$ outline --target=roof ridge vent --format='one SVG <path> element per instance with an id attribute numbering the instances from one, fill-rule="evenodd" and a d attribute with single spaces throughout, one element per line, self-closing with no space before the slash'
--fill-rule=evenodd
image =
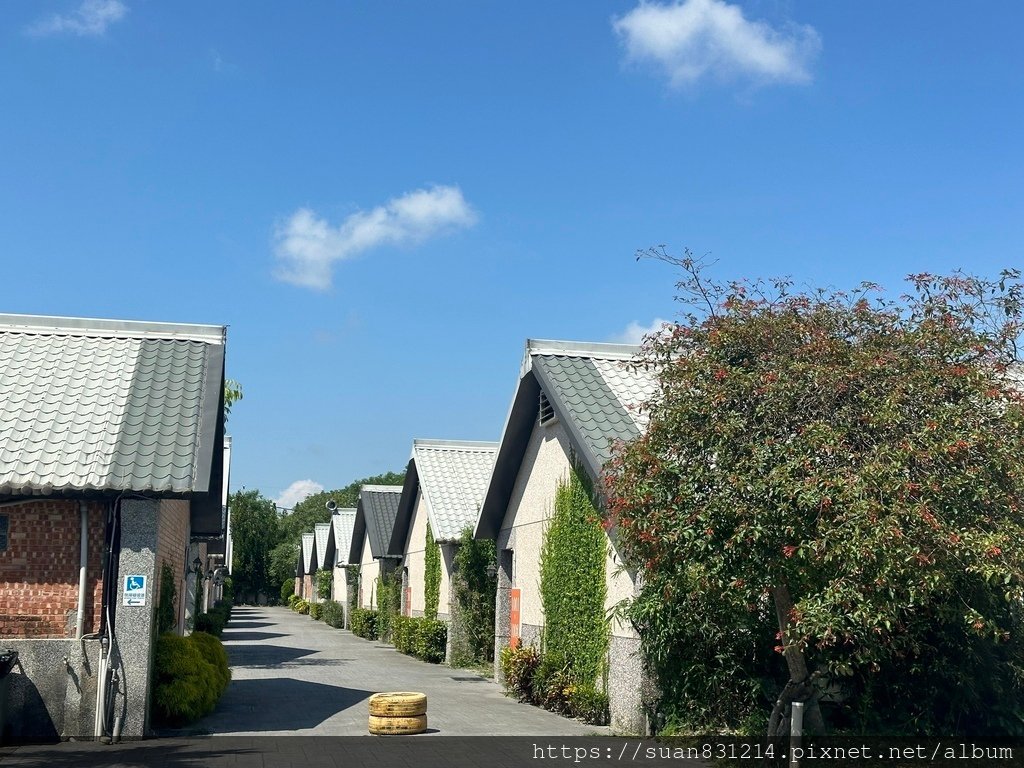
<path id="1" fill-rule="evenodd" d="M 545 392 L 542 389 L 539 394 L 539 408 L 538 423 L 545 426 L 556 423 L 558 419 L 557 415 L 550 401 Z"/>

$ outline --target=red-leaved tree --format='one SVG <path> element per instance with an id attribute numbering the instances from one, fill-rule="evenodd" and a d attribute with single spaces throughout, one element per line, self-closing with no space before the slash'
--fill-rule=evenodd
<path id="1" fill-rule="evenodd" d="M 656 370 L 659 382 L 645 434 L 619 450 L 606 475 L 609 519 L 628 558 L 643 574 L 643 589 L 629 609 L 641 635 L 647 662 L 661 685 L 663 718 L 692 726 L 738 725 L 720 718 L 757 720 L 757 708 L 768 717 L 769 738 L 778 738 L 793 700 L 806 701 L 809 724 L 821 730 L 824 700 L 847 725 L 905 731 L 1019 733 L 1024 730 L 1020 607 L 1024 591 L 1024 411 L 1014 375 L 1022 309 L 1019 273 L 1010 270 L 991 282 L 968 276 L 913 275 L 907 295 L 890 300 L 868 283 L 850 292 L 794 292 L 791 281 L 720 284 L 708 278 L 703 264 L 659 251 L 649 254 L 679 266 L 686 277 L 677 285 L 689 311 L 681 322 L 648 339 L 639 364 Z"/>

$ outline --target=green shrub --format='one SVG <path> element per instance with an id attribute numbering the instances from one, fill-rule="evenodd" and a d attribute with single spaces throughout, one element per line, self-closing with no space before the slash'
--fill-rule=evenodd
<path id="1" fill-rule="evenodd" d="M 204 633 L 220 638 L 222 634 L 224 625 L 222 614 L 218 613 L 204 613 L 199 615 L 195 618 L 194 627 L 195 632 Z"/>
<path id="2" fill-rule="evenodd" d="M 548 653 L 542 656 L 533 676 L 533 690 L 536 701 L 547 710 L 563 714 L 571 714 L 569 698 L 577 683 L 577 679 L 569 662 L 562 654 Z"/>
<path id="3" fill-rule="evenodd" d="M 293 593 L 287 598 L 287 604 L 290 608 L 294 609 L 295 604 L 299 602 L 302 598 L 298 595 Z"/>
<path id="4" fill-rule="evenodd" d="M 609 721 L 609 698 L 606 692 L 596 690 L 594 686 L 585 684 L 572 687 L 568 694 L 569 714 L 591 725 L 607 725 Z"/>
<path id="5" fill-rule="evenodd" d="M 377 621 L 378 615 L 376 610 L 369 609 L 355 608 L 350 611 L 350 628 L 354 635 L 370 640 L 374 640 L 378 638 L 377 629 Z"/>
<path id="6" fill-rule="evenodd" d="M 198 646 L 205 660 L 211 664 L 217 672 L 219 688 L 218 697 L 230 683 L 231 675 L 227 654 L 221 641 L 213 635 L 198 631 L 190 635 L 190 640 Z"/>
<path id="7" fill-rule="evenodd" d="M 314 578 L 318 598 L 322 600 L 330 599 L 333 591 L 333 569 L 323 568 L 317 571 Z"/>
<path id="8" fill-rule="evenodd" d="M 294 597 L 298 599 L 294 594 L 294 579 L 287 579 L 282 584 L 280 591 L 280 596 L 282 601 L 288 601 L 289 607 L 291 604 L 291 598 Z"/>
<path id="9" fill-rule="evenodd" d="M 400 615 L 401 599 L 401 581 L 393 574 L 382 574 L 377 580 L 377 616 L 376 631 L 379 638 L 386 641 L 390 641 L 392 620 Z"/>
<path id="10" fill-rule="evenodd" d="M 174 630 L 177 624 L 177 611 L 175 606 L 177 594 L 173 570 L 165 561 L 161 567 L 157 614 L 157 633 L 162 633 Z"/>
<path id="11" fill-rule="evenodd" d="M 324 622 L 328 625 L 335 628 L 344 628 L 344 607 L 337 601 L 330 600 L 323 603 L 323 612 L 322 617 Z"/>
<path id="12" fill-rule="evenodd" d="M 405 654 L 412 655 L 415 651 L 415 643 L 417 630 L 416 619 L 406 616 L 398 616 L 393 618 L 392 625 L 392 641 L 396 649 Z"/>
<path id="13" fill-rule="evenodd" d="M 435 619 L 422 618 L 415 620 L 415 655 L 422 660 L 432 663 L 439 663 L 444 661 L 446 654 L 447 626 L 445 622 Z"/>
<path id="14" fill-rule="evenodd" d="M 223 600 L 218 600 L 214 605 L 210 612 L 218 615 L 222 617 L 223 623 L 226 626 L 230 620 L 232 604 Z"/>
<path id="15" fill-rule="evenodd" d="M 300 614 L 304 615 L 308 615 L 310 611 L 310 604 L 305 600 L 298 600 L 293 607 L 294 610 Z"/>
<path id="16" fill-rule="evenodd" d="M 536 703 L 533 686 L 535 673 L 540 663 L 540 656 L 535 647 L 526 647 L 512 648 L 507 646 L 502 649 L 500 656 L 500 666 L 507 694 L 516 698 L 519 702 Z"/>
<path id="17" fill-rule="evenodd" d="M 313 619 L 319 621 L 323 615 L 324 607 L 322 603 L 311 603 L 309 606 L 309 616 Z"/>
<path id="18" fill-rule="evenodd" d="M 153 689 L 153 708 L 155 719 L 160 722 L 172 725 L 181 725 L 202 717 L 213 710 L 223 689 L 222 676 L 214 664 L 207 660 L 205 640 L 179 636 L 172 633 L 164 633 L 157 638 L 155 651 Z"/>

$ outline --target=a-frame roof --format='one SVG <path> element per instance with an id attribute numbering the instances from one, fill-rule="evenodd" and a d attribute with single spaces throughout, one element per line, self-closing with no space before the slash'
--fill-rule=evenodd
<path id="1" fill-rule="evenodd" d="M 640 349 L 634 345 L 528 340 L 520 372 L 520 378 L 504 429 L 476 528 L 477 538 L 494 538 L 504 516 L 531 433 L 538 419 L 540 394 L 545 395 L 554 415 L 564 426 L 576 455 L 592 478 L 598 478 L 617 441 L 628 441 L 639 435 L 646 425 L 646 416 L 641 407 L 656 391 L 656 378 L 652 372 L 631 365 Z"/>

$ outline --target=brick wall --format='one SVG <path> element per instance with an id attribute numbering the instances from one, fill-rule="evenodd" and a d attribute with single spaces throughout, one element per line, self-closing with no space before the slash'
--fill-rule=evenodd
<path id="1" fill-rule="evenodd" d="M 0 553 L 0 637 L 46 638 L 73 637 L 75 633 L 80 563 L 80 516 L 78 500 L 46 499 L 0 508 L 0 514 L 8 517 L 8 548 Z M 102 563 L 106 510 L 104 502 L 90 502 L 88 517 L 88 553 L 85 634 L 99 631 L 102 597 Z"/>
<path id="2" fill-rule="evenodd" d="M 165 500 L 160 501 L 156 559 L 155 588 L 152 599 L 158 603 L 160 594 L 162 574 L 162 566 L 165 562 L 170 568 L 175 580 L 176 597 L 175 604 L 179 633 L 184 631 L 184 605 L 187 597 L 186 582 L 186 568 L 191 568 L 191 562 L 186 562 L 189 548 L 190 530 L 190 503 L 185 500 Z M 205 545 L 201 558 L 205 566 Z"/>

